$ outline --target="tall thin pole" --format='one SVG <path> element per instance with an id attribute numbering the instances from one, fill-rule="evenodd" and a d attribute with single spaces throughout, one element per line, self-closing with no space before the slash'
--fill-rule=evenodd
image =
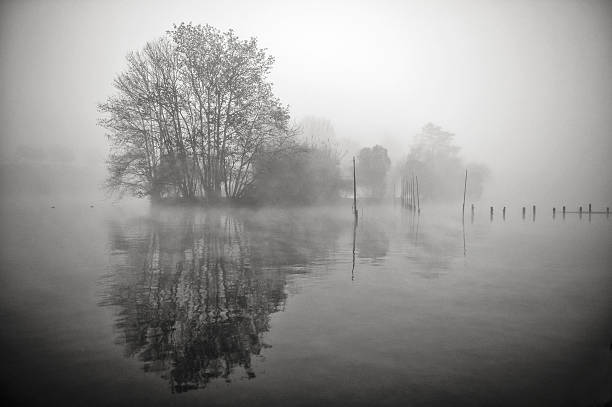
<path id="1" fill-rule="evenodd" d="M 353 241 L 352 260 L 352 271 L 351 275 L 353 281 L 354 279 L 355 257 L 356 245 L 356 234 L 357 222 L 357 218 L 354 219 L 353 237 Z"/>
<path id="2" fill-rule="evenodd" d="M 416 183 L 417 201 L 417 207 L 419 214 L 420 212 L 420 200 L 419 191 L 418 176 L 416 176 Z"/>
<path id="3" fill-rule="evenodd" d="M 415 177 L 413 174 L 413 181 L 412 179 L 413 189 L 413 211 L 416 211 L 417 202 L 416 197 L 416 190 Z"/>
<path id="4" fill-rule="evenodd" d="M 466 194 L 467 182 L 467 168 L 465 173 L 464 190 L 463 205 L 462 209 L 463 213 L 463 217 L 464 219 L 465 205 Z"/>
<path id="5" fill-rule="evenodd" d="M 353 205 L 354 209 L 354 213 L 355 217 L 358 217 L 358 210 L 356 204 L 356 176 L 355 161 L 355 157 L 353 157 L 353 161 L 354 177 L 354 203 Z"/>
<path id="6" fill-rule="evenodd" d="M 409 178 L 408 182 L 409 196 L 409 208 L 412 209 L 413 196 L 412 185 L 412 178 Z"/>
<path id="7" fill-rule="evenodd" d="M 465 174 L 464 189 L 464 193 L 462 209 L 462 224 L 463 238 L 464 254 L 464 258 L 466 255 L 466 251 L 465 230 L 465 223 L 464 219 L 465 215 L 465 201 L 466 197 L 467 179 L 467 168 Z"/>
<path id="8" fill-rule="evenodd" d="M 404 191 L 404 208 L 407 208 L 408 206 L 408 193 L 407 178 L 405 175 L 403 179 Z"/>
<path id="9" fill-rule="evenodd" d="M 415 201 L 414 184 L 414 174 L 411 179 L 411 208 L 414 212 L 415 206 Z"/>

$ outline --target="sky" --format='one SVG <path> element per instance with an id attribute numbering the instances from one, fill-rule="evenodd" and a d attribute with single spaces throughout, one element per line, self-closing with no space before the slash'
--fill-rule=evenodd
<path id="1" fill-rule="evenodd" d="M 210 24 L 224 31 L 231 28 L 242 38 L 255 36 L 276 60 L 271 76 L 276 95 L 290 107 L 294 121 L 311 115 L 331 120 L 338 137 L 364 147 L 382 143 L 396 162 L 407 152 L 415 134 L 430 121 L 455 134 L 465 160 L 486 164 L 492 170 L 486 195 L 490 201 L 549 199 L 612 204 L 612 1 L 435 1 L 26 1 L 1 1 L 0 7 L 0 132 L 3 155 L 9 154 L 19 145 L 67 145 L 89 164 L 103 161 L 107 146 L 96 105 L 113 94 L 112 80 L 125 66 L 126 54 L 163 35 L 175 23 Z"/>

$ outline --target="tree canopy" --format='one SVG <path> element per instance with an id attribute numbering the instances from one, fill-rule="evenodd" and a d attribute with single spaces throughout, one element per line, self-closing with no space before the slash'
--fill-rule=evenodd
<path id="1" fill-rule="evenodd" d="M 281 153 L 267 156 L 257 160 L 255 167 L 255 176 L 256 182 L 252 191 L 248 198 L 260 203 L 266 203 L 313 204 L 333 201 L 339 198 L 341 190 L 345 190 L 349 187 L 347 179 L 343 179 L 339 166 L 342 156 L 335 138 L 335 133 L 331 122 L 325 118 L 307 117 L 301 121 L 294 146 L 286 149 Z"/>
<path id="2" fill-rule="evenodd" d="M 386 176 L 391 164 L 391 162 L 386 149 L 380 145 L 376 145 L 371 148 L 366 147 L 360 150 L 357 159 L 357 171 L 360 184 L 369 189 L 371 196 L 381 199 L 384 195 L 386 187 Z"/>
<path id="3" fill-rule="evenodd" d="M 258 46 L 256 38 L 241 41 L 232 31 L 222 32 L 208 25 L 179 24 L 159 40 L 149 43 L 140 51 L 130 53 L 127 57 L 127 68 L 113 81 L 117 93 L 98 107 L 105 116 L 99 121 L 108 131 L 112 151 L 108 161 L 110 173 L 108 185 L 111 189 L 157 199 L 169 197 L 188 199 L 199 197 L 215 200 L 223 196 L 234 200 L 246 196 L 255 181 L 254 163 L 262 156 L 269 155 L 283 149 L 291 142 L 293 132 L 289 124 L 289 111 L 273 94 L 272 85 L 268 78 L 274 59 Z"/>

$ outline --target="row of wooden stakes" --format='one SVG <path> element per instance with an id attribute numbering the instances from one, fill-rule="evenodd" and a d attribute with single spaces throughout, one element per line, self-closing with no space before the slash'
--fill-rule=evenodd
<path id="1" fill-rule="evenodd" d="M 608 218 L 610 213 L 610 208 L 607 206 L 605 211 L 592 211 L 592 205 L 588 203 L 588 211 L 583 211 L 583 207 L 580 205 L 577 211 L 567 211 L 566 206 L 562 206 L 562 213 L 564 217 L 568 213 L 577 213 L 581 216 L 583 213 L 592 214 L 605 214 Z M 532 205 L 532 215 L 534 219 L 536 215 L 536 205 Z M 474 217 L 475 211 L 474 203 L 471 206 L 471 216 Z M 506 214 L 506 206 L 504 206 L 502 210 L 502 216 L 505 220 Z M 522 217 L 525 218 L 526 214 L 526 207 L 522 206 Z M 494 208 L 492 205 L 490 208 L 490 215 L 492 219 L 494 212 Z M 553 219 L 556 215 L 556 207 L 552 207 L 552 213 Z"/>
<path id="2" fill-rule="evenodd" d="M 410 176 L 412 177 L 404 176 L 402 177 L 401 184 L 400 197 L 403 208 L 404 207 L 420 213 L 420 199 L 418 177 L 414 175 Z"/>

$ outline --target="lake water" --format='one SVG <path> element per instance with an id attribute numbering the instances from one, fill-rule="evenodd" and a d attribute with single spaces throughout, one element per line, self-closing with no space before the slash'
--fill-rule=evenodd
<path id="1" fill-rule="evenodd" d="M 475 405 L 599 406 L 612 399 L 612 219 L 604 215 L 553 217 L 545 212 L 523 220 L 518 208 L 509 208 L 506 220 L 478 211 L 473 221 L 467 214 L 464 229 L 458 208 L 424 207 L 419 217 L 394 205 L 365 206 L 355 229 L 349 205 L 340 207 L 247 210 L 243 209 L 152 208 L 146 203 L 57 203 L 55 208 L 35 202 L 3 203 L 0 288 L 3 361 L 2 393 L 15 404 L 80 405 Z"/>

